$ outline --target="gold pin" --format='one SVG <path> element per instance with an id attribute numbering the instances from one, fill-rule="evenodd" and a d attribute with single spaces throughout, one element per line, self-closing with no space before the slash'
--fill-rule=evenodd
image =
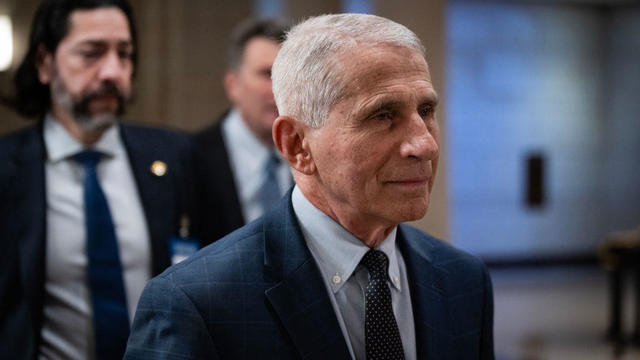
<path id="1" fill-rule="evenodd" d="M 156 160 L 151 164 L 151 168 L 150 168 L 152 173 L 157 176 L 160 177 L 165 175 L 168 169 L 166 163 L 162 162 L 163 161 Z"/>

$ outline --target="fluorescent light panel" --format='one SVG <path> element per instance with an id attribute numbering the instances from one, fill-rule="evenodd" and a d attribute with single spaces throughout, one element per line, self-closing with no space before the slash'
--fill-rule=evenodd
<path id="1" fill-rule="evenodd" d="M 8 69 L 11 65 L 13 54 L 13 45 L 12 26 L 10 17 L 7 15 L 0 15 L 0 71 L 4 71 Z"/>

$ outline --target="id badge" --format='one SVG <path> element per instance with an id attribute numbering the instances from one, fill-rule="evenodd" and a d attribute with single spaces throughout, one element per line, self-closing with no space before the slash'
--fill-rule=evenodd
<path id="1" fill-rule="evenodd" d="M 186 259 L 197 252 L 199 249 L 199 244 L 198 240 L 192 238 L 172 236 L 169 241 L 170 248 L 171 260 L 172 266 Z"/>

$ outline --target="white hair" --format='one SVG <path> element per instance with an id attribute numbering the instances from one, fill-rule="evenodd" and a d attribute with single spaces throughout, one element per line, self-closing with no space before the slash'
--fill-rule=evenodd
<path id="1" fill-rule="evenodd" d="M 370 46 L 391 45 L 409 49 L 418 52 L 424 57 L 425 51 L 419 39 L 411 30 L 400 24 L 379 16 L 362 14 L 338 14 L 312 17 L 302 22 L 291 29 L 280 49 L 272 67 L 272 80 L 274 96 L 280 115 L 292 116 L 314 128 L 322 127 L 332 107 L 347 96 L 347 77 L 343 70 L 343 63 L 339 61 L 341 55 L 349 54 L 361 46 Z"/>

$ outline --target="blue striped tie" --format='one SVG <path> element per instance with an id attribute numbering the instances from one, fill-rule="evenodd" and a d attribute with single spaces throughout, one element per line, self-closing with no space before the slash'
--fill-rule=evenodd
<path id="1" fill-rule="evenodd" d="M 84 202 L 87 237 L 88 279 L 93 311 L 95 346 L 96 358 L 100 360 L 113 359 L 121 359 L 124 353 L 129 332 L 129 323 L 123 278 L 114 226 L 105 195 L 98 181 L 96 170 L 96 166 L 103 154 L 92 150 L 86 150 L 75 155 L 73 159 L 83 165 L 85 171 L 84 186 Z"/>

